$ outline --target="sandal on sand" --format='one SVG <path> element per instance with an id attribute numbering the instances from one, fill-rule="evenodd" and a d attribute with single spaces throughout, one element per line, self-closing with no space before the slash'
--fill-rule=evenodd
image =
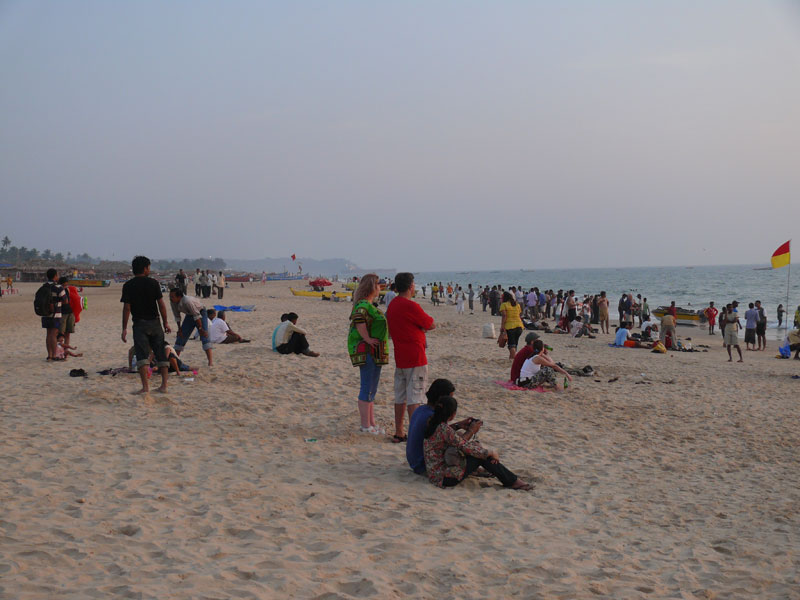
<path id="1" fill-rule="evenodd" d="M 406 442 L 407 440 L 407 435 L 399 436 L 395 434 L 395 435 L 392 436 L 392 442 L 395 443 L 399 443 Z"/>

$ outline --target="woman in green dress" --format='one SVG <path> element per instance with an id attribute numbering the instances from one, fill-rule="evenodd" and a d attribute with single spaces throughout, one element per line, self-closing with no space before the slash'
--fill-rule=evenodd
<path id="1" fill-rule="evenodd" d="M 360 432 L 380 435 L 386 432 L 375 423 L 374 412 L 374 400 L 380 379 L 381 367 L 388 363 L 388 330 L 385 315 L 372 304 L 379 295 L 380 290 L 377 274 L 371 273 L 363 276 L 353 296 L 353 307 L 350 317 L 350 326 L 348 338 L 348 350 L 352 365 L 360 368 L 360 390 L 358 396 L 358 404 L 361 423 Z"/>

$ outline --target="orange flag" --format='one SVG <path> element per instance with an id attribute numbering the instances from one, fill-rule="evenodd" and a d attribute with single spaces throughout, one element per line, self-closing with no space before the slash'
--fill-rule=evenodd
<path id="1" fill-rule="evenodd" d="M 773 254 L 771 258 L 771 264 L 773 269 L 781 268 L 790 264 L 790 240 L 780 246 Z"/>

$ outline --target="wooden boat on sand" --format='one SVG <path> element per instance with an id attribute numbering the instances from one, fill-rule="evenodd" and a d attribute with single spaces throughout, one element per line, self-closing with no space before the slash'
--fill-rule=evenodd
<path id="1" fill-rule="evenodd" d="M 88 279 L 72 279 L 67 282 L 68 285 L 79 287 L 109 287 L 111 282 L 110 280 Z"/>
<path id="2" fill-rule="evenodd" d="M 698 325 L 706 322 L 707 320 L 702 310 L 693 310 L 676 307 L 676 316 L 677 324 L 684 325 Z M 659 318 L 663 317 L 668 311 L 669 307 L 665 306 L 660 306 L 652 311 L 652 315 Z"/>
<path id="3" fill-rule="evenodd" d="M 321 297 L 330 298 L 334 294 L 338 297 L 345 298 L 349 298 L 352 296 L 352 292 L 348 291 L 325 291 L 303 290 L 297 290 L 290 287 L 289 289 L 294 296 L 314 297 L 321 298 Z"/>

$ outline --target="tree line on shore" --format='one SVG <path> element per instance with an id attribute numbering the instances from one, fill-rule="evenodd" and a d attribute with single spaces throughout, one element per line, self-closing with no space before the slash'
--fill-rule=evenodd
<path id="1" fill-rule="evenodd" d="M 41 250 L 13 245 L 11 240 L 6 234 L 0 242 L 0 262 L 5 263 L 19 264 L 35 261 L 50 261 L 55 264 L 84 265 L 96 265 L 103 262 L 102 258 L 90 256 L 87 252 L 73 255 L 70 251 L 65 254 L 61 252 L 54 252 L 50 249 Z M 222 270 L 226 268 L 226 262 L 221 258 L 199 258 L 191 259 L 186 258 L 182 259 L 153 259 L 152 263 L 155 271 L 177 271 L 182 268 L 186 271 L 200 269 Z"/>

